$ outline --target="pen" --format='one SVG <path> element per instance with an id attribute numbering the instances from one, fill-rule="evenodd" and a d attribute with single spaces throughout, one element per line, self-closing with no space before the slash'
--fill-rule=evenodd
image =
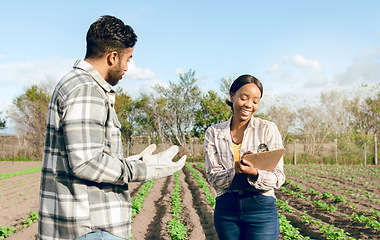
<path id="1" fill-rule="evenodd" d="M 243 154 L 249 151 L 245 150 L 244 150 L 240 148 L 238 150 Z"/>

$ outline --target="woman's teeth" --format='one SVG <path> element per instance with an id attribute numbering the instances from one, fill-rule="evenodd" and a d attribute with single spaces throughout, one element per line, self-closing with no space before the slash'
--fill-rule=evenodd
<path id="1" fill-rule="evenodd" d="M 247 110 L 242 109 L 241 110 L 244 115 L 248 115 L 252 112 Z"/>

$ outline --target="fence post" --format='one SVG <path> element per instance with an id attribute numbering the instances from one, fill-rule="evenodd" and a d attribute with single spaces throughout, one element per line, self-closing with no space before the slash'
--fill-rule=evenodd
<path id="1" fill-rule="evenodd" d="M 366 141 L 364 144 L 364 166 L 366 166 Z"/>
<path id="2" fill-rule="evenodd" d="M 294 139 L 294 157 L 293 164 L 296 165 L 297 164 L 296 159 L 296 141 L 299 139 Z"/>
<path id="3" fill-rule="evenodd" d="M 334 139 L 335 143 L 335 162 L 337 165 L 337 139 Z"/>
<path id="4" fill-rule="evenodd" d="M 194 140 L 195 139 L 191 138 L 192 152 L 192 162 L 194 162 L 195 154 L 194 144 Z"/>
<path id="5" fill-rule="evenodd" d="M 129 157 L 129 152 L 130 144 L 130 140 L 128 140 L 127 143 L 127 157 Z"/>
<path id="6" fill-rule="evenodd" d="M 378 163 L 377 148 L 377 137 L 375 134 L 374 139 L 374 164 L 377 165 Z"/>

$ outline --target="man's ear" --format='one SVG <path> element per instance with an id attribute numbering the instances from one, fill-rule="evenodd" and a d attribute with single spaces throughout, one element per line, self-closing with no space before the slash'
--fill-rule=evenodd
<path id="1" fill-rule="evenodd" d="M 234 94 L 232 92 L 230 95 L 230 101 L 233 102 L 233 100 Z"/>
<path id="2" fill-rule="evenodd" d="M 118 63 L 119 59 L 119 56 L 117 51 L 114 51 L 110 52 L 107 56 L 107 63 L 109 66 L 113 66 Z"/>

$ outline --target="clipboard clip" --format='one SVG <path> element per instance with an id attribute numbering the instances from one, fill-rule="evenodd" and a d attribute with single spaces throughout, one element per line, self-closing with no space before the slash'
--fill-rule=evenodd
<path id="1" fill-rule="evenodd" d="M 269 149 L 267 145 L 263 143 L 259 144 L 259 145 L 257 149 L 257 153 L 268 151 L 269 151 Z M 246 150 L 239 148 L 238 150 L 243 154 L 249 151 L 250 150 Z"/>

